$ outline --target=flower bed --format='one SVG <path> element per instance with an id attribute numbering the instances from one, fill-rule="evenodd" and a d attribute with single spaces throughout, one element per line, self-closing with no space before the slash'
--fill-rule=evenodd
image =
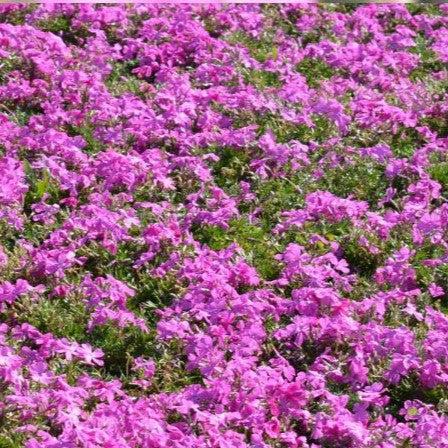
<path id="1" fill-rule="evenodd" d="M 448 5 L 367 4 L 363 5 L 45 5 L 5 4 L 0 5 L 0 448 L 56 448 L 205 448 L 448 448 L 448 52 Z"/>

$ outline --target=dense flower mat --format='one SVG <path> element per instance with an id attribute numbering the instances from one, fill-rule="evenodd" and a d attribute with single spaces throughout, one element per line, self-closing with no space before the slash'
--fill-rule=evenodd
<path id="1" fill-rule="evenodd" d="M 386 5 L 277 5 L 191 6 L 0 5 L 0 448 L 154 448 L 158 447 L 263 448 L 377 448 L 448 447 L 448 89 L 448 6 Z"/>

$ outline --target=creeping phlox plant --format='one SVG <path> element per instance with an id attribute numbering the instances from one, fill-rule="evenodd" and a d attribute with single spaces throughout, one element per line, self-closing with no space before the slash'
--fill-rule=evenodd
<path id="1" fill-rule="evenodd" d="M 0 448 L 54 448 L 444 448 L 448 442 L 448 5 L 170 5 L 4 4 L 0 6 Z"/>

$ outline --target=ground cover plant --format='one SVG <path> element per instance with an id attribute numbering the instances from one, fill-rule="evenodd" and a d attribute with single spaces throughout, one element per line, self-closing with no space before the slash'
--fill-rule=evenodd
<path id="1" fill-rule="evenodd" d="M 339 5 L 168 5 L 4 4 L 0 6 L 0 448 L 203 448 L 448 448 L 448 6 L 387 4 Z"/>

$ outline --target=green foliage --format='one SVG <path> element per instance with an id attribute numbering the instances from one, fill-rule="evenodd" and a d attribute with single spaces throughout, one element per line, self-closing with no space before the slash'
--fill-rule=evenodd
<path id="1" fill-rule="evenodd" d="M 128 305 L 129 308 L 135 311 L 139 311 L 150 324 L 154 324 L 156 320 L 154 310 L 163 308 L 170 305 L 174 296 L 178 293 L 180 288 L 174 277 L 168 274 L 162 278 L 153 277 L 149 275 L 141 274 L 138 278 L 138 286 L 136 289 L 136 295 L 129 300 Z"/>
<path id="2" fill-rule="evenodd" d="M 144 83 L 132 74 L 132 70 L 138 66 L 138 60 L 132 60 L 130 61 L 120 62 L 114 63 L 111 72 L 106 79 L 105 84 L 108 89 L 114 96 L 118 97 L 126 93 L 131 93 L 140 97 L 144 96 L 141 89 Z"/>
<path id="3" fill-rule="evenodd" d="M 278 143 L 286 143 L 292 140 L 296 140 L 304 143 L 308 143 L 314 141 L 321 143 L 332 137 L 336 136 L 337 132 L 334 124 L 324 116 L 318 115 L 313 117 L 313 128 L 303 124 L 299 125 L 286 121 L 278 115 L 270 113 L 258 114 L 252 114 L 242 111 L 233 115 L 235 127 L 239 128 L 251 124 L 256 124 L 258 127 L 257 134 L 261 135 L 268 131 L 272 131 Z"/>
<path id="4" fill-rule="evenodd" d="M 253 85 L 258 89 L 263 90 L 267 88 L 274 87 L 280 87 L 281 85 L 278 74 L 274 72 L 265 71 L 261 70 L 251 70 L 245 69 L 243 72 L 245 82 Z"/>
<path id="5" fill-rule="evenodd" d="M 15 304 L 15 313 L 20 319 L 29 323 L 44 333 L 52 333 L 55 337 L 66 338 L 82 343 L 89 343 L 93 346 L 102 349 L 105 355 L 104 360 L 104 366 L 98 371 L 109 377 L 124 377 L 129 374 L 130 360 L 137 356 L 157 356 L 154 344 L 154 329 L 147 333 L 131 326 L 121 329 L 112 323 L 97 327 L 91 332 L 86 331 L 89 315 L 80 298 L 71 296 L 67 298 L 46 298 L 38 302 L 33 302 L 25 300 Z"/>
<path id="6" fill-rule="evenodd" d="M 232 243 L 237 243 L 243 250 L 245 254 L 245 258 L 256 268 L 261 277 L 267 280 L 271 280 L 277 277 L 279 273 L 280 265 L 274 258 L 276 254 L 276 244 L 270 233 L 259 226 L 250 223 L 244 219 L 239 219 L 231 221 L 229 229 L 226 230 L 220 227 L 214 226 L 204 226 L 198 227 L 192 231 L 196 240 L 207 245 L 214 250 L 220 250 L 226 247 Z"/>
<path id="7" fill-rule="evenodd" d="M 66 298 L 44 298 L 37 302 L 24 299 L 14 304 L 13 311 L 3 318 L 12 318 L 29 323 L 44 333 L 52 333 L 55 337 L 66 338 L 82 343 L 88 343 L 104 352 L 104 366 L 96 369 L 99 374 L 106 378 L 120 377 L 126 383 L 132 379 L 131 373 L 132 361 L 135 357 L 142 356 L 155 359 L 159 363 L 163 373 L 156 380 L 158 389 L 170 391 L 176 390 L 188 384 L 200 381 L 200 375 L 196 372 L 185 372 L 185 359 L 181 359 L 180 347 L 176 347 L 175 342 L 167 345 L 156 342 L 155 333 L 155 318 L 148 315 L 146 320 L 150 327 L 148 334 L 132 325 L 122 329 L 111 323 L 96 327 L 91 332 L 87 331 L 87 326 L 89 315 L 81 298 L 70 295 Z M 130 300 L 129 307 L 134 310 L 149 302 L 148 296 L 153 300 L 152 306 L 147 308 L 153 313 L 153 308 L 158 308 L 168 305 L 160 302 L 166 300 L 165 295 L 173 286 L 165 279 L 149 279 L 145 287 L 140 289 L 138 296 Z M 63 364 L 63 369 L 60 373 L 65 372 L 73 381 L 81 373 L 76 364 Z M 160 300 L 155 299 L 156 295 L 160 295 Z"/>
<path id="8" fill-rule="evenodd" d="M 103 369 L 106 375 L 117 377 L 124 377 L 129 375 L 131 366 L 132 359 L 139 356 L 146 356 L 151 357 L 155 355 L 154 342 L 154 332 L 146 333 L 134 327 L 130 327 L 123 329 L 118 328 L 113 324 L 107 324 L 96 328 L 89 334 L 88 342 L 104 351 L 104 364 Z"/>
<path id="9" fill-rule="evenodd" d="M 69 16 L 61 15 L 59 16 L 54 16 L 40 21 L 38 25 L 41 30 L 49 32 L 56 34 L 65 33 L 70 32 L 71 28 L 71 21 Z"/>
<path id="10" fill-rule="evenodd" d="M 296 66 L 296 70 L 302 74 L 306 78 L 308 86 L 312 88 L 318 88 L 322 81 L 329 79 L 337 73 L 337 70 L 327 64 L 326 62 L 319 58 L 312 58 L 306 57 Z"/>
<path id="11" fill-rule="evenodd" d="M 415 255 L 413 258 L 413 266 L 416 272 L 416 276 L 418 285 L 423 288 L 427 288 L 429 284 L 434 282 L 440 285 L 445 285 L 448 281 L 448 269 L 443 264 L 434 268 L 426 266 L 422 262 L 427 259 L 437 259 L 443 257 L 444 251 L 442 247 L 432 244 L 428 241 L 424 241 L 426 242 L 417 250 Z"/>
<path id="12" fill-rule="evenodd" d="M 26 16 L 31 13 L 38 8 L 39 4 L 28 4 L 25 8 L 11 11 L 7 12 L 3 12 L 0 15 L 0 23 L 6 23 L 14 25 L 24 25 Z"/>
<path id="13" fill-rule="evenodd" d="M 9 73 L 12 71 L 20 69 L 23 62 L 17 55 L 12 54 L 7 57 L 0 60 L 0 84 L 6 83 Z"/>
<path id="14" fill-rule="evenodd" d="M 153 390 L 160 392 L 175 392 L 191 384 L 203 384 L 201 373 L 197 370 L 186 370 L 187 359 L 184 353 L 183 348 L 178 341 L 172 340 L 163 347 L 159 352 L 156 362 L 157 366 L 155 375 L 152 386 Z"/>
<path id="15" fill-rule="evenodd" d="M 8 431 L 7 435 L 0 432 L 0 448 L 21 448 L 23 447 L 24 437 L 19 434 L 15 433 L 12 431 Z M 0 426 L 2 423 L 1 418 L 0 420 Z"/>
<path id="16" fill-rule="evenodd" d="M 213 169 L 214 178 L 217 185 L 230 193 L 236 194 L 239 182 L 246 179 L 250 172 L 248 165 L 250 158 L 249 154 L 243 149 L 237 149 L 229 147 L 225 147 L 221 149 L 213 148 L 213 150 L 219 157 L 219 161 L 214 164 Z"/>
<path id="17" fill-rule="evenodd" d="M 300 175 L 272 179 L 261 182 L 257 186 L 257 195 L 259 204 L 262 205 L 261 216 L 261 220 L 263 228 L 269 231 L 279 222 L 280 215 L 282 212 L 303 207 L 305 203 L 303 190 L 306 186 L 311 184 L 311 180 L 305 173 L 301 173 Z"/>
<path id="18" fill-rule="evenodd" d="M 425 14 L 433 16 L 439 16 L 441 13 L 437 3 L 430 3 L 426 1 L 421 1 L 413 3 L 408 3 L 406 6 L 410 13 L 413 15 Z"/>
<path id="19" fill-rule="evenodd" d="M 30 214 L 31 212 L 31 206 L 41 200 L 45 194 L 49 194 L 48 201 L 56 203 L 63 197 L 63 192 L 60 190 L 56 180 L 51 177 L 51 175 L 47 169 L 40 170 L 36 170 L 32 168 L 30 163 L 25 160 L 23 164 L 29 188 L 25 196 L 24 205 L 24 209 L 25 213 Z M 39 225 L 31 221 L 26 223 L 31 225 L 27 232 L 28 236 L 32 237 L 33 227 L 39 228 Z"/>
<path id="20" fill-rule="evenodd" d="M 423 124 L 427 125 L 431 130 L 437 134 L 439 138 L 444 138 L 448 137 L 448 116 L 444 116 L 434 117 L 429 117 L 422 120 Z M 448 93 L 448 81 L 444 87 Z M 448 95 L 447 98 L 448 100 Z"/>
<path id="21" fill-rule="evenodd" d="M 381 266 L 382 257 L 372 254 L 364 248 L 360 246 L 356 240 L 349 238 L 343 240 L 341 246 L 343 253 L 343 257 L 347 262 L 352 272 L 358 275 L 368 279 L 372 277 L 378 267 Z"/>
<path id="22" fill-rule="evenodd" d="M 251 37 L 247 34 L 242 31 L 238 31 L 231 34 L 226 37 L 226 40 L 233 44 L 240 44 L 248 49 L 251 56 L 259 62 L 263 63 L 270 59 L 276 59 L 277 55 L 277 48 L 274 43 L 272 35 L 271 37 L 265 32 L 260 38 L 256 39 Z"/>
<path id="23" fill-rule="evenodd" d="M 355 199 L 367 201 L 371 207 L 376 207 L 378 202 L 385 193 L 388 186 L 388 182 L 384 174 L 384 167 L 372 161 L 365 159 L 360 160 L 335 168 L 326 169 L 323 175 L 316 183 L 316 189 L 327 190 L 339 197 L 345 197 L 352 195 Z"/>
<path id="24" fill-rule="evenodd" d="M 40 107 L 36 105 L 31 101 L 3 101 L 3 103 L 0 103 L 0 113 L 6 114 L 12 122 L 20 126 L 24 126 L 28 124 L 30 118 L 34 115 L 40 114 L 42 111 Z"/>
<path id="25" fill-rule="evenodd" d="M 104 150 L 106 146 L 98 140 L 94 135 L 95 127 L 88 119 L 84 124 L 80 126 L 76 126 L 68 125 L 67 131 L 70 136 L 74 136 L 79 135 L 85 139 L 86 146 L 83 150 L 90 155 L 94 155 Z"/>
<path id="26" fill-rule="evenodd" d="M 316 115 L 312 117 L 313 127 L 309 127 L 305 125 L 299 125 L 284 121 L 280 122 L 276 122 L 272 129 L 279 143 L 286 143 L 292 140 L 296 140 L 304 143 L 308 143 L 314 141 L 318 143 L 322 143 L 327 140 L 338 135 L 335 124 L 325 117 L 321 115 Z"/>
<path id="27" fill-rule="evenodd" d="M 441 386 L 431 389 L 427 389 L 423 388 L 416 374 L 410 374 L 402 379 L 397 385 L 393 385 L 388 387 L 390 398 L 390 400 L 385 410 L 390 413 L 401 422 L 404 418 L 398 413 L 403 407 L 405 402 L 409 400 L 419 400 L 428 404 L 437 405 L 442 400 L 446 400 L 448 396 L 448 392 L 445 387 Z"/>
<path id="28" fill-rule="evenodd" d="M 444 190 L 448 190 L 448 162 L 443 162 L 432 165 L 429 169 L 429 172 L 432 178 L 441 184 Z"/>
<path id="29" fill-rule="evenodd" d="M 411 128 L 402 128 L 400 131 L 392 136 L 390 144 L 392 150 L 395 157 L 402 158 L 410 158 L 419 147 L 424 143 L 419 134 L 415 129 Z"/>
<path id="30" fill-rule="evenodd" d="M 38 26 L 41 30 L 55 34 L 60 36 L 67 45 L 77 45 L 89 36 L 90 32 L 88 26 L 84 25 L 77 28 L 72 27 L 71 17 L 67 15 L 59 15 L 39 21 Z"/>
<path id="31" fill-rule="evenodd" d="M 435 72 L 443 70 L 445 66 L 443 62 L 439 60 L 435 52 L 430 47 L 423 33 L 419 33 L 414 40 L 415 46 L 410 49 L 411 52 L 418 55 L 420 59 L 418 67 L 414 69 L 410 75 L 410 79 L 414 81 L 432 77 Z"/>
<path id="32" fill-rule="evenodd" d="M 43 169 L 40 173 L 32 169 L 30 163 L 24 162 L 25 170 L 27 175 L 27 179 L 29 187 L 25 201 L 25 208 L 31 203 L 37 202 L 41 200 L 45 193 L 49 194 L 57 200 L 59 192 L 58 187 L 54 180 L 52 180 L 51 176 L 47 169 Z"/>
<path id="33" fill-rule="evenodd" d="M 15 305 L 21 320 L 28 322 L 44 333 L 51 333 L 58 337 L 66 337 L 81 342 L 87 341 L 86 329 L 88 318 L 85 307 L 80 300 L 72 297 L 66 298 L 48 298 L 46 297 L 36 303 L 29 300 L 23 300 Z"/>

